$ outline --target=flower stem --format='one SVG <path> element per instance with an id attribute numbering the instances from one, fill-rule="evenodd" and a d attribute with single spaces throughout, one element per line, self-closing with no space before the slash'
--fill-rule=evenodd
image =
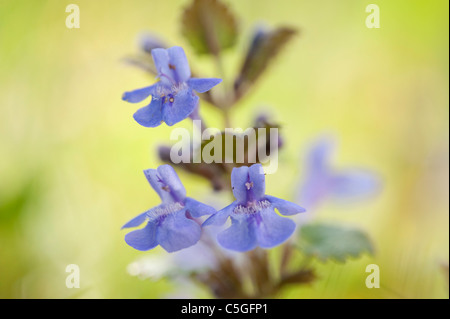
<path id="1" fill-rule="evenodd" d="M 228 83 L 223 64 L 222 54 L 218 53 L 214 56 L 214 60 L 216 65 L 217 71 L 223 82 L 222 87 L 220 94 L 220 106 L 223 112 L 224 124 L 224 128 L 230 128 L 231 124 L 229 111 L 231 106 L 231 102 L 233 99 L 234 92 L 232 87 L 230 87 L 230 83 Z"/>
<path id="2" fill-rule="evenodd" d="M 206 123 L 202 117 L 200 116 L 199 111 L 199 106 L 197 106 L 197 107 L 189 116 L 192 120 L 193 121 L 199 120 L 200 122 L 200 127 L 198 127 L 198 128 L 202 134 L 207 127 Z M 195 121 L 194 123 L 196 123 Z"/>
<path id="3" fill-rule="evenodd" d="M 292 259 L 293 252 L 293 248 L 291 244 L 289 242 L 285 244 L 284 244 L 282 248 L 282 252 L 280 268 L 280 273 L 282 277 L 286 272 L 287 272 L 290 260 Z"/>
<path id="4" fill-rule="evenodd" d="M 223 111 L 224 127 L 225 128 L 231 128 L 231 122 L 229 108 L 224 108 Z"/>

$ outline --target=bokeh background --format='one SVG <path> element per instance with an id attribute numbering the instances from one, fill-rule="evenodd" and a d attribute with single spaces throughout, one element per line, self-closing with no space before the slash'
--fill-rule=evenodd
<path id="1" fill-rule="evenodd" d="M 170 128 L 164 125 L 152 130 L 141 127 L 131 119 L 136 106 L 120 100 L 124 91 L 148 85 L 155 81 L 142 71 L 122 62 L 122 57 L 138 52 L 138 36 L 144 31 L 152 31 L 164 37 L 170 44 L 184 46 L 192 66 L 209 76 L 217 76 L 208 58 L 195 56 L 180 32 L 180 14 L 188 0 L 72 1 L 80 6 L 80 29 L 69 29 L 65 27 L 67 1 L 53 0 L 46 1 L 2 0 L 0 8 L 0 298 L 160 298 L 176 288 L 173 283 L 163 280 L 156 282 L 141 280 L 127 274 L 127 265 L 143 255 L 164 254 L 159 248 L 149 253 L 135 251 L 125 244 L 121 224 L 160 201 L 141 174 L 143 169 L 155 167 L 160 164 L 155 150 L 158 145 L 169 142 Z M 329 0 L 312 1 L 226 0 L 239 19 L 240 37 L 236 49 L 225 52 L 225 70 L 229 78 L 237 70 L 254 25 L 263 22 L 270 26 L 289 25 L 299 28 L 301 33 L 281 54 L 252 91 L 231 114 L 234 126 L 247 127 L 257 112 L 264 108 L 271 109 L 274 118 L 283 125 L 284 145 L 277 174 L 267 176 L 267 193 L 292 200 L 302 174 L 304 154 L 310 141 L 324 132 L 334 134 L 340 144 L 335 159 L 336 166 L 359 165 L 376 171 L 383 178 L 383 191 L 368 202 L 342 207 L 325 203 L 316 213 L 316 219 L 348 223 L 365 229 L 375 244 L 376 254 L 345 263 L 317 263 L 320 280 L 310 286 L 288 289 L 282 297 L 295 298 L 448 298 L 448 287 L 441 266 L 449 259 L 449 187 L 448 1 L 377 0 L 381 15 L 381 29 L 368 29 L 365 25 L 367 2 L 354 0 L 339 1 Z M 190 196 L 207 201 L 213 194 L 206 180 L 179 172 Z M 365 268 L 370 262 L 380 265 L 381 289 L 367 289 Z M 68 289 L 65 285 L 67 264 L 78 264 L 81 272 L 81 289 Z M 200 112 L 212 126 L 221 127 L 220 112 L 204 103 Z M 176 126 L 190 128 L 192 123 L 185 121 Z"/>

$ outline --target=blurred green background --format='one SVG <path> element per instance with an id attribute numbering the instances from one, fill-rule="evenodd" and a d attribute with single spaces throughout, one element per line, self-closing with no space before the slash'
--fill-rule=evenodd
<path id="1" fill-rule="evenodd" d="M 173 283 L 143 281 L 126 273 L 127 265 L 142 255 L 166 253 L 159 248 L 149 253 L 137 252 L 125 244 L 121 224 L 160 201 L 141 174 L 143 169 L 156 167 L 159 163 L 155 149 L 159 144 L 168 143 L 171 128 L 163 125 L 153 130 L 140 127 L 131 117 L 138 106 L 121 101 L 122 92 L 151 84 L 154 80 L 140 70 L 123 63 L 122 57 L 138 52 L 137 37 L 143 30 L 161 34 L 172 45 L 180 45 L 185 48 L 192 67 L 203 70 L 206 76 L 217 76 L 209 60 L 195 55 L 180 34 L 179 17 L 188 0 L 46 1 L 1 0 L 0 5 L 0 232 L 0 298 L 158 298 L 174 289 Z M 336 166 L 355 164 L 377 171 L 384 179 L 384 190 L 375 200 L 348 207 L 323 206 L 317 213 L 317 219 L 347 222 L 365 229 L 374 241 L 377 254 L 342 263 L 317 264 L 320 280 L 308 287 L 288 289 L 282 297 L 297 298 L 448 298 L 448 286 L 440 265 L 449 261 L 449 237 L 448 170 L 449 166 L 448 21 L 448 1 L 377 0 L 381 16 L 381 29 L 368 29 L 365 25 L 367 2 L 354 0 L 339 1 L 329 0 L 312 1 L 226 0 L 239 19 L 241 34 L 236 50 L 225 53 L 226 72 L 229 77 L 237 70 L 254 24 L 264 22 L 271 26 L 292 25 L 301 29 L 301 35 L 289 44 L 250 94 L 231 115 L 235 126 L 247 127 L 256 113 L 264 107 L 273 109 L 273 117 L 282 124 L 285 143 L 278 172 L 267 177 L 267 193 L 292 200 L 302 172 L 302 158 L 311 139 L 326 131 L 337 135 L 339 147 L 335 160 Z M 207 181 L 179 172 L 191 197 L 207 200 L 212 192 Z M 380 265 L 381 289 L 367 289 L 365 268 L 370 262 Z M 81 272 L 80 289 L 68 289 L 65 285 L 67 264 L 78 264 Z M 76 3 L 80 8 L 80 29 L 66 29 L 66 5 Z M 222 127 L 218 111 L 204 103 L 201 112 L 212 126 Z M 191 122 L 185 121 L 176 126 L 191 128 Z"/>

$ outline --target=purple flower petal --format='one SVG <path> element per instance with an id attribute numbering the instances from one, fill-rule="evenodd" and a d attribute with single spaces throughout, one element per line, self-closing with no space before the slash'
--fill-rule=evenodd
<path id="1" fill-rule="evenodd" d="M 168 49 L 160 49 L 156 48 L 151 51 L 154 62 L 161 80 L 166 86 L 170 86 L 185 82 L 189 79 L 191 74 L 187 58 L 184 51 L 181 47 L 176 46 Z"/>
<path id="2" fill-rule="evenodd" d="M 187 58 L 183 49 L 179 46 L 175 46 L 168 49 L 167 50 L 169 57 L 169 68 L 173 71 L 174 77 L 177 83 L 185 82 L 190 78 L 191 74 Z"/>
<path id="3" fill-rule="evenodd" d="M 310 150 L 308 155 L 306 171 L 312 174 L 316 175 L 320 174 L 323 175 L 327 175 L 330 163 L 330 159 L 335 147 L 335 141 L 330 137 L 323 137 L 317 140 Z"/>
<path id="4" fill-rule="evenodd" d="M 154 127 L 159 126 L 162 122 L 163 118 L 162 117 L 161 101 L 153 99 L 151 103 L 135 112 L 133 116 L 137 123 L 145 127 Z"/>
<path id="5" fill-rule="evenodd" d="M 173 167 L 167 164 L 161 165 L 156 169 L 163 182 L 170 188 L 169 191 L 173 198 L 180 202 L 183 201 L 186 196 L 186 190 L 182 183 Z"/>
<path id="6" fill-rule="evenodd" d="M 245 252 L 254 249 L 258 244 L 257 240 L 257 236 L 255 233 L 254 220 L 252 220 L 252 217 L 242 216 L 242 218 L 237 218 L 231 217 L 232 223 L 230 227 L 220 233 L 217 238 L 219 243 L 225 248 L 236 251 Z"/>
<path id="7" fill-rule="evenodd" d="M 266 208 L 261 211 L 259 215 L 260 221 L 256 225 L 256 232 L 259 246 L 266 248 L 270 248 L 278 245 L 282 243 L 290 237 L 294 231 L 296 226 L 292 220 L 288 218 L 282 217 L 276 214 L 273 208 Z"/>
<path id="8" fill-rule="evenodd" d="M 305 212 L 306 210 L 302 207 L 292 202 L 277 198 L 277 197 L 266 195 L 265 197 L 272 205 L 275 208 L 283 215 L 288 216 L 296 214 Z"/>
<path id="9" fill-rule="evenodd" d="M 233 211 L 237 205 L 237 201 L 233 202 L 233 203 L 219 211 L 212 215 L 206 220 L 205 221 L 202 226 L 208 226 L 210 225 L 219 226 L 224 224 L 228 218 L 233 212 Z"/>
<path id="10" fill-rule="evenodd" d="M 170 165 L 167 164 L 159 166 L 157 169 L 150 169 L 143 171 L 146 177 L 153 189 L 157 192 L 161 199 L 163 203 L 168 204 L 183 201 L 186 195 L 186 191 L 178 176 L 173 168 Z"/>
<path id="11" fill-rule="evenodd" d="M 157 84 L 154 84 L 154 85 L 142 88 L 127 92 L 124 93 L 122 97 L 123 100 L 132 103 L 138 103 L 144 100 L 155 93 L 156 92 Z"/>
<path id="12" fill-rule="evenodd" d="M 169 87 L 174 84 L 175 84 L 172 72 L 173 71 L 169 69 L 169 64 L 170 60 L 169 55 L 166 49 L 158 48 L 154 48 L 151 52 L 154 63 L 161 81 L 165 86 L 169 86 Z"/>
<path id="13" fill-rule="evenodd" d="M 376 175 L 369 171 L 361 169 L 347 169 L 332 177 L 330 181 L 330 196 L 343 201 L 350 200 L 356 200 L 365 198 L 375 193 L 380 188 L 380 180 Z"/>
<path id="14" fill-rule="evenodd" d="M 164 106 L 163 117 L 164 122 L 169 126 L 171 126 L 181 121 L 186 118 L 194 111 L 198 104 L 199 97 L 195 95 L 191 89 L 186 89 L 178 92 L 172 97 L 167 100 L 170 102 L 166 102 Z"/>
<path id="15" fill-rule="evenodd" d="M 167 187 L 165 190 L 166 183 L 162 181 L 162 180 L 158 175 L 158 173 L 156 169 L 148 169 L 143 171 L 148 181 L 154 190 L 157 192 L 163 203 L 173 203 L 174 201 L 173 197 L 171 195 L 167 190 L 169 189 Z"/>
<path id="16" fill-rule="evenodd" d="M 231 175 L 231 179 L 232 189 L 233 194 L 239 203 L 246 203 L 247 201 L 247 189 L 245 184 L 248 182 L 248 172 L 249 168 L 246 166 L 242 166 L 237 168 L 233 168 Z"/>
<path id="17" fill-rule="evenodd" d="M 252 192 L 253 198 L 253 200 L 259 200 L 263 198 L 265 193 L 265 175 L 261 164 L 255 164 L 249 167 L 249 184 L 245 185 L 248 190 L 248 192 Z"/>
<path id="18" fill-rule="evenodd" d="M 132 247 L 138 250 L 143 251 L 150 250 L 158 245 L 156 238 L 156 223 L 150 221 L 144 228 L 130 232 L 130 233 L 126 234 L 125 239 L 126 243 Z"/>
<path id="19" fill-rule="evenodd" d="M 191 88 L 199 93 L 203 93 L 208 91 L 215 86 L 222 82 L 222 79 L 214 78 L 190 78 L 187 82 L 187 83 Z"/>
<path id="20" fill-rule="evenodd" d="M 146 220 L 147 216 L 147 212 L 145 212 L 137 216 L 129 221 L 124 225 L 121 228 L 121 229 L 133 227 L 136 227 L 140 225 Z"/>
<path id="21" fill-rule="evenodd" d="M 233 194 L 240 204 L 245 204 L 250 201 L 260 200 L 264 197 L 265 189 L 265 176 L 261 164 L 255 164 L 250 167 L 245 166 L 234 168 L 231 175 L 231 179 Z"/>
<path id="22" fill-rule="evenodd" d="M 191 198 L 187 197 L 185 200 L 185 207 L 186 209 L 192 217 L 197 218 L 206 215 L 211 215 L 217 212 L 216 211 L 213 207 L 210 206 L 197 201 Z"/>
<path id="23" fill-rule="evenodd" d="M 197 243 L 201 236 L 201 226 L 193 220 L 189 219 L 185 216 L 185 210 L 183 209 L 178 212 L 168 215 L 157 229 L 157 235 L 156 235 L 158 243 L 168 252 L 174 252 L 193 245 Z"/>

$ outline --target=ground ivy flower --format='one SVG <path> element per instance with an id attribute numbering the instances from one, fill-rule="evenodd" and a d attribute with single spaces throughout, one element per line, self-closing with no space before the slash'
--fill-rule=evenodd
<path id="1" fill-rule="evenodd" d="M 143 101 L 151 95 L 152 99 L 150 104 L 138 110 L 134 115 L 134 119 L 141 125 L 147 127 L 154 127 L 158 126 L 163 122 L 170 126 L 175 124 L 186 118 L 194 111 L 198 104 L 199 98 L 194 92 L 203 93 L 209 90 L 221 82 L 221 79 L 213 78 L 191 78 L 191 74 L 188 62 L 184 50 L 180 47 L 176 46 L 168 49 L 156 48 L 151 50 L 152 57 L 157 70 L 160 81 L 153 85 L 132 91 L 124 93 L 122 99 L 131 103 L 137 103 Z"/>
<path id="2" fill-rule="evenodd" d="M 135 249 L 144 251 L 154 248 L 159 245 L 167 251 L 172 252 L 191 246 L 197 243 L 201 235 L 201 226 L 194 218 L 215 213 L 215 209 L 186 196 L 186 191 L 173 168 L 169 165 L 162 165 L 155 169 L 150 169 L 143 171 L 146 177 L 152 187 L 158 194 L 162 200 L 161 204 L 137 216 L 125 224 L 122 228 L 137 227 L 146 221 L 147 223 L 144 228 L 130 232 L 125 237 L 126 243 Z"/>
<path id="3" fill-rule="evenodd" d="M 265 176 L 261 164 L 255 164 L 249 167 L 245 166 L 234 168 L 231 175 L 231 179 L 233 194 L 236 199 L 233 203 L 211 216 L 204 222 L 203 226 L 224 224 L 229 216 L 231 219 L 231 226 L 217 235 L 218 242 L 225 248 L 237 251 L 247 251 L 259 246 L 265 248 L 273 247 L 282 243 L 294 232 L 295 227 L 295 223 L 288 218 L 279 216 L 275 211 L 276 208 L 282 215 L 287 216 L 306 211 L 303 208 L 291 202 L 267 195 L 265 195 Z"/>
<path id="4" fill-rule="evenodd" d="M 336 202 L 351 202 L 360 200 L 366 198 L 375 193 L 380 187 L 381 182 L 376 174 L 366 169 L 353 167 L 337 170 L 332 165 L 331 160 L 335 145 L 334 141 L 331 137 L 325 136 L 314 142 L 307 156 L 306 163 L 304 170 L 307 174 L 299 190 L 297 198 L 308 210 L 313 209 L 325 200 L 330 199 Z"/>

